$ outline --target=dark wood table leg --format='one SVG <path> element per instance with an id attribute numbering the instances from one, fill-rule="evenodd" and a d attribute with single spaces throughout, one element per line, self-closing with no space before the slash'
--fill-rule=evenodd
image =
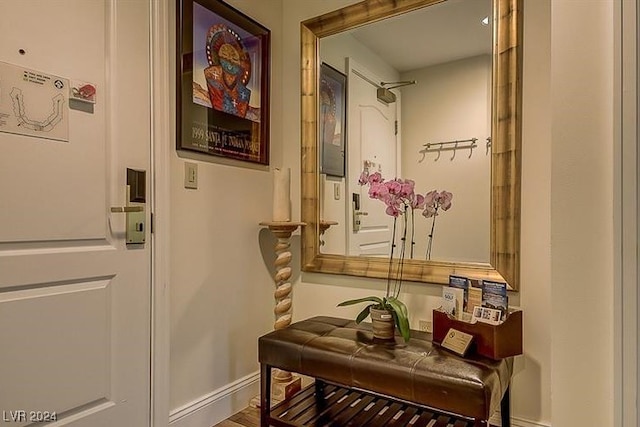
<path id="1" fill-rule="evenodd" d="M 260 411 L 260 427 L 268 427 L 269 425 L 271 398 L 271 366 L 267 364 L 261 364 L 260 382 L 261 388 Z"/>
<path id="2" fill-rule="evenodd" d="M 321 380 L 316 378 L 314 381 L 315 393 L 316 406 L 320 409 L 324 409 L 325 405 L 325 388 L 326 384 L 325 382 Z"/>
<path id="3" fill-rule="evenodd" d="M 511 427 L 510 420 L 510 386 L 508 386 L 502 398 L 501 403 L 501 415 L 502 427 Z"/>

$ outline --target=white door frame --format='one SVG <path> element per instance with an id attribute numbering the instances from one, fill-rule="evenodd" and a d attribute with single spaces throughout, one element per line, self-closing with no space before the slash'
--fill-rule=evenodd
<path id="1" fill-rule="evenodd" d="M 639 241 L 640 221 L 638 206 L 640 195 L 638 180 L 640 161 L 638 146 L 638 127 L 640 116 L 638 84 L 640 79 L 638 64 L 639 57 L 637 37 L 640 33 L 640 0 L 625 0 L 614 3 L 614 52 L 614 85 L 615 106 L 614 115 L 615 142 L 614 155 L 614 252 L 614 362 L 614 426 L 638 426 L 638 415 L 637 400 L 640 393 L 638 350 L 640 339 L 638 312 L 640 294 L 637 289 L 640 263 L 637 247 Z"/>
<path id="2" fill-rule="evenodd" d="M 152 208 L 153 221 L 151 299 L 151 410 L 150 422 L 153 427 L 169 426 L 170 402 L 170 320 L 169 263 L 170 255 L 169 245 L 170 228 L 170 163 L 172 151 L 172 126 L 171 89 L 175 83 L 172 73 L 174 61 L 171 54 L 173 50 L 169 47 L 175 45 L 175 30 L 166 30 L 174 28 L 175 16 L 175 2 L 148 0 L 150 4 L 151 52 L 151 158 L 151 190 L 154 202 Z"/>

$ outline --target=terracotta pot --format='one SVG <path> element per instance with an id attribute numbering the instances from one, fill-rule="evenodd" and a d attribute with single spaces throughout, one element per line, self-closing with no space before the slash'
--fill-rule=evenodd
<path id="1" fill-rule="evenodd" d="M 373 337 L 384 340 L 391 340 L 394 338 L 395 326 L 393 315 L 389 310 L 370 308 L 370 314 L 372 321 Z"/>

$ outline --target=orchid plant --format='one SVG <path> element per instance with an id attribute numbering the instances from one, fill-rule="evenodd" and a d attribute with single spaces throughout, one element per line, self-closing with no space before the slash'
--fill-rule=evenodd
<path id="1" fill-rule="evenodd" d="M 435 218 L 440 210 L 445 211 L 451 208 L 453 195 L 446 191 L 438 192 L 434 190 L 423 195 L 415 192 L 415 181 L 396 178 L 387 182 L 378 171 L 370 174 L 366 167 L 360 176 L 358 183 L 363 186 L 369 185 L 368 194 L 370 198 L 381 201 L 386 206 L 385 213 L 393 218 L 392 238 L 385 296 L 381 298 L 377 296 L 371 296 L 342 302 L 337 306 L 348 306 L 365 302 L 370 302 L 356 317 L 356 323 L 359 323 L 368 317 L 370 308 L 386 310 L 392 314 L 396 325 L 404 339 L 408 341 L 410 334 L 407 309 L 405 304 L 398 299 L 402 284 L 404 263 L 407 248 L 409 252 L 409 258 L 413 258 L 414 243 L 414 211 L 422 211 L 422 215 L 428 218 L 433 217 L 431 231 L 428 237 L 427 259 L 429 260 L 435 225 Z M 397 232 L 400 237 L 400 243 L 399 254 L 397 254 L 396 236 Z M 394 256 L 398 256 L 398 261 L 393 263 Z"/>
<path id="2" fill-rule="evenodd" d="M 434 190 L 427 193 L 425 197 L 425 206 L 422 214 L 427 218 L 433 218 L 430 232 L 428 236 L 428 240 L 425 259 L 430 260 L 431 256 L 432 245 L 434 234 L 436 217 L 437 217 L 440 210 L 445 211 L 449 210 L 452 205 L 453 194 L 444 190 L 441 192 Z"/>

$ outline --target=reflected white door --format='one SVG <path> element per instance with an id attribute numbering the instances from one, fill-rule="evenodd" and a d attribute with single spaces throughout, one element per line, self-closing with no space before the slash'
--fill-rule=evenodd
<path id="1" fill-rule="evenodd" d="M 366 165 L 370 173 L 380 172 L 387 181 L 396 177 L 398 152 L 395 130 L 396 112 L 396 103 L 386 104 L 377 99 L 376 87 L 361 76 L 365 76 L 369 81 L 380 81 L 367 70 L 352 60 L 348 60 L 349 81 L 348 105 L 349 131 L 349 169 L 347 185 L 347 193 L 350 204 L 348 211 L 349 227 L 347 238 L 349 242 L 349 255 L 360 256 L 388 256 L 390 252 L 392 219 L 385 213 L 385 206 L 381 201 L 369 199 L 367 186 L 358 186 L 358 178 Z"/>
<path id="2" fill-rule="evenodd" d="M 10 86 L 23 88 L 19 108 L 1 111 L 0 122 L 19 111 L 23 119 L 22 127 L 30 127 L 32 136 L 0 132 L 0 416 L 12 426 L 28 425 L 56 417 L 55 425 L 92 426 L 149 426 L 150 386 L 150 233 L 145 230 L 147 244 L 125 245 L 125 214 L 110 214 L 110 206 L 125 206 L 126 167 L 150 171 L 149 2 L 144 0 L 28 0 L 3 0 L 0 15 L 0 57 L 5 75 L 0 75 L 0 85 L 6 84 L 9 64 L 25 70 L 25 82 L 11 81 Z M 92 86 L 96 88 L 95 104 L 68 102 L 64 92 L 74 85 L 90 98 Z M 54 79 L 65 103 L 57 110 L 53 109 L 49 84 Z M 8 99 L 7 87 L 0 86 L 0 106 Z M 53 130 L 68 141 L 46 139 Z M 41 87 L 29 86 L 27 80 L 41 80 Z M 151 206 L 148 191 L 146 207 Z M 150 214 L 145 210 L 147 225 Z M 48 126 L 37 126 L 47 120 Z"/>

